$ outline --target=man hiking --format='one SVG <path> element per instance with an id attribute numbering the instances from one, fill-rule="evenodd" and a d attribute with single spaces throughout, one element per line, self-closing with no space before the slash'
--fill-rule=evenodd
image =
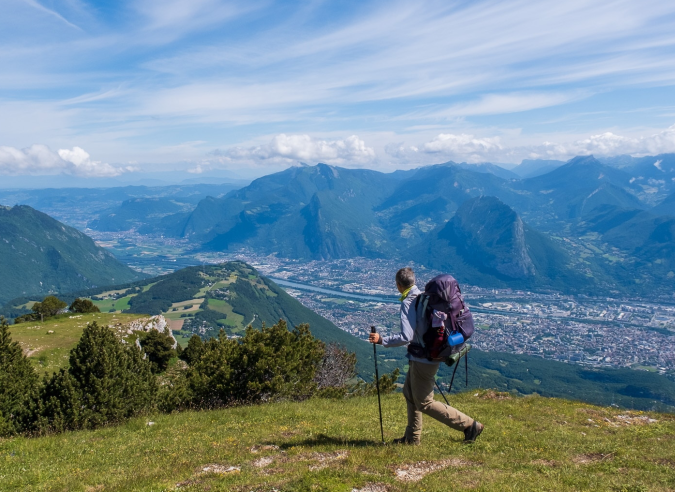
<path id="1" fill-rule="evenodd" d="M 434 399 L 435 376 L 441 363 L 411 355 L 409 350 L 407 356 L 409 363 L 409 368 L 403 388 L 403 394 L 407 403 L 407 414 L 408 422 L 404 436 L 393 441 L 397 444 L 410 444 L 419 445 L 422 428 L 422 414 L 428 415 L 455 430 L 463 431 L 465 436 L 464 443 L 473 443 L 483 430 L 484 426 L 480 423 L 455 409 Z M 402 268 L 396 274 L 396 281 L 397 289 L 401 293 L 400 324 L 401 332 L 383 338 L 377 333 L 371 333 L 368 342 L 382 344 L 385 348 L 409 345 L 413 340 L 417 326 L 417 315 L 415 309 L 415 299 L 422 293 L 415 284 L 415 276 L 412 268 Z M 416 334 L 421 338 L 423 334 Z"/>

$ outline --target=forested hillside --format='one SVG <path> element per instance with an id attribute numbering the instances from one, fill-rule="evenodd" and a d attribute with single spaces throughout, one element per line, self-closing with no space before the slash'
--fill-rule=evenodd
<path id="1" fill-rule="evenodd" d="M 81 232 L 59 222 L 45 214 L 27 206 L 0 207 L 0 293 L 0 304 L 20 296 L 40 296 L 48 293 L 67 292 L 100 286 L 127 283 L 145 276 L 122 264 L 109 252 L 95 244 L 93 240 Z"/>

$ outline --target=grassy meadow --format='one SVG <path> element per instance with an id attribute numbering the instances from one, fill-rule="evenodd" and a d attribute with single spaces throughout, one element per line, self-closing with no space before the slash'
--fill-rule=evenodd
<path id="1" fill-rule="evenodd" d="M 514 397 L 489 391 L 469 392 L 453 396 L 452 404 L 486 424 L 485 432 L 474 445 L 462 445 L 463 435 L 426 418 L 421 447 L 381 445 L 376 397 L 341 400 L 310 400 L 299 403 L 279 403 L 211 411 L 146 416 L 117 427 L 36 438 L 16 438 L 0 440 L 0 490 L 5 491 L 326 491 L 356 491 L 367 492 L 475 490 L 490 491 L 568 490 L 617 491 L 665 491 L 675 489 L 675 416 L 626 411 L 543 397 Z M 385 435 L 388 441 L 403 434 L 405 423 L 405 404 L 400 393 L 383 397 Z"/>
<path id="2" fill-rule="evenodd" d="M 24 351 L 29 357 L 39 372 L 48 374 L 68 365 L 69 352 L 78 342 L 87 323 L 95 321 L 102 325 L 110 325 L 123 324 L 146 316 L 135 314 L 105 313 L 85 314 L 78 315 L 69 313 L 45 320 L 45 322 L 29 322 L 12 325 L 10 329 L 12 339 L 20 343 Z"/>

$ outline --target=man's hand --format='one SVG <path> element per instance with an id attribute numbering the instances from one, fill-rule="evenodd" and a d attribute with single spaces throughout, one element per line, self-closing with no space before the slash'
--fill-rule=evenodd
<path id="1" fill-rule="evenodd" d="M 382 337 L 377 333 L 370 333 L 368 341 L 371 343 L 377 344 L 381 344 L 382 340 Z"/>

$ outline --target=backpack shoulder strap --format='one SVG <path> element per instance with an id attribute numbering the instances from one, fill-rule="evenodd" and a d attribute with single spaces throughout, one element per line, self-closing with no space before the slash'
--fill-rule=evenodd
<path id="1" fill-rule="evenodd" d="M 429 300 L 429 296 L 423 293 L 417 295 L 415 302 L 416 320 L 416 326 L 414 332 L 414 337 L 419 345 L 424 346 L 424 343 L 421 337 L 419 329 L 422 324 L 427 323 L 427 319 L 426 312 L 428 308 Z"/>

